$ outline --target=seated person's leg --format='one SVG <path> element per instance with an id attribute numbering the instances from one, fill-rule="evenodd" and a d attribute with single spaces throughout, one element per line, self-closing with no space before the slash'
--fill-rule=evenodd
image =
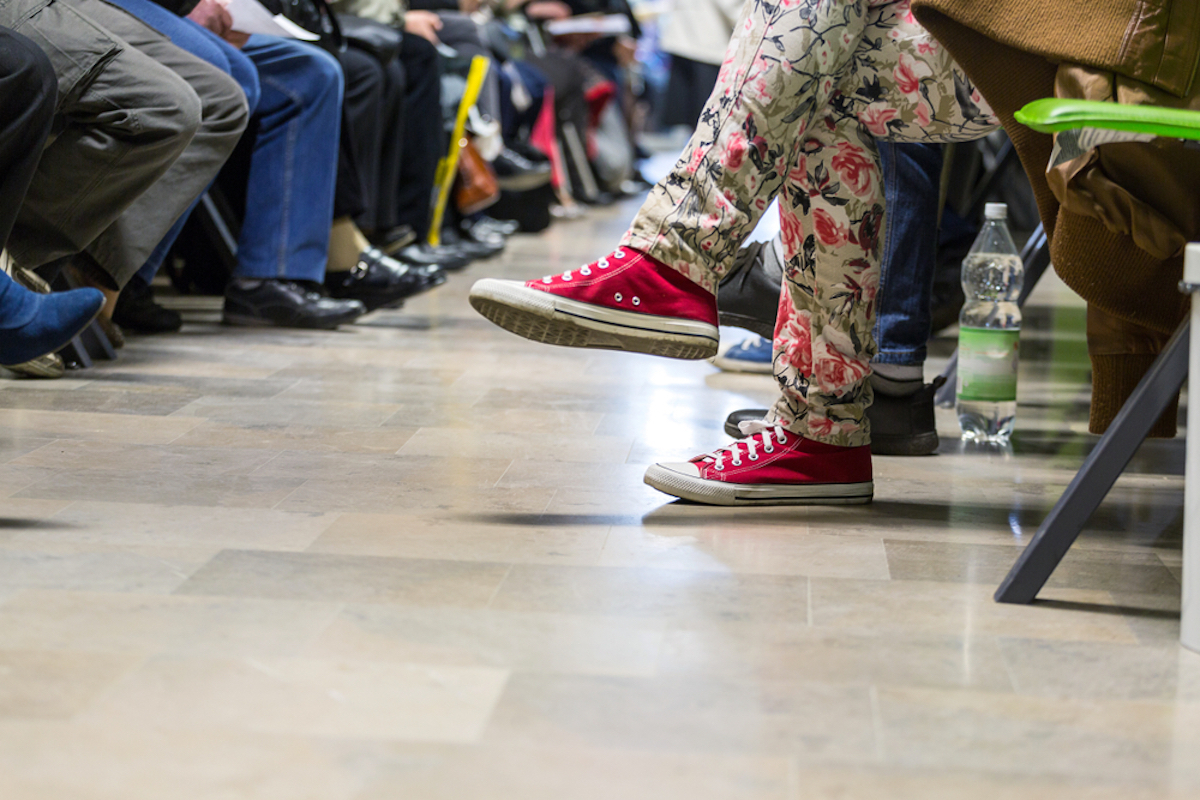
<path id="1" fill-rule="evenodd" d="M 47 56 L 26 38 L 0 27 L 0 251 L 4 245 L 51 129 L 56 96 L 56 82 L 53 68 Z M 0 269 L 0 365 L 20 364 L 55 351 L 64 345 L 96 315 L 104 301 L 103 295 L 92 288 L 47 295 L 37 294 L 21 287 Z"/>
<path id="2" fill-rule="evenodd" d="M 59 82 L 61 131 L 44 152 L 9 242 L 10 252 L 22 266 L 36 267 L 81 251 L 96 241 L 134 202 L 157 187 L 164 174 L 181 158 L 202 125 L 203 102 L 182 77 L 66 4 L 56 2 L 23 21 L 21 30 L 51 57 Z M 145 246 L 143 239 L 154 238 L 139 258 L 103 262 L 95 277 L 115 290 L 129 278 L 196 193 L 185 197 L 158 197 L 158 209 L 151 212 L 146 222 L 163 223 L 156 231 L 151 226 L 130 233 L 133 252 Z M 230 124 L 237 134 L 245 123 L 244 105 L 241 100 Z M 0 11 L 3 16 L 22 10 L 22 2 L 12 2 Z M 220 164 L 214 162 L 200 178 L 207 182 Z M 125 14 L 117 8 L 98 3 L 110 14 Z M 115 257 L 121 243 L 110 241 Z M 164 48 L 170 44 L 158 36 Z"/>
<path id="3" fill-rule="evenodd" d="M 333 214 L 343 82 L 342 71 L 335 58 L 316 48 L 297 41 L 252 35 L 242 52 L 254 63 L 260 78 L 261 96 L 256 115 L 258 125 L 247 183 L 246 212 L 239 238 L 237 268 L 226 294 L 224 320 L 229 324 L 266 324 L 326 328 L 352 321 L 366 311 L 360 302 L 324 298 L 299 282 L 324 282 Z"/>
<path id="4" fill-rule="evenodd" d="M 937 210 L 942 159 L 941 145 L 880 143 L 881 171 L 887 210 L 875 329 L 879 350 L 872 362 L 871 383 L 876 395 L 866 414 L 871 424 L 871 449 L 875 455 L 926 455 L 938 450 L 934 408 L 935 386 L 923 384 L 926 343 L 930 334 L 930 294 L 936 268 Z M 785 257 L 779 238 L 766 245 L 752 245 L 739 252 L 738 266 L 721 285 L 718 297 L 722 324 L 749 327 L 769 339 L 774 331 Z M 726 422 L 726 432 L 739 437 L 740 423 L 765 419 L 766 409 L 734 411 Z"/>
<path id="5" fill-rule="evenodd" d="M 970 85 L 941 49 L 927 47 L 929 39 L 895 4 L 860 3 L 783 10 L 769 14 L 759 3 L 748 3 L 720 84 L 687 151 L 672 173 L 655 187 L 617 252 L 583 269 L 525 284 L 482 280 L 472 292 L 472 304 L 496 322 L 529 338 L 579 346 L 611 347 L 690 358 L 710 356 L 716 346 L 715 287 L 774 195 L 780 192 L 787 288 L 776 330 L 776 375 L 783 393 L 765 425 L 742 443 L 684 465 L 656 465 L 647 475 L 647 482 L 674 495 L 712 503 L 865 502 L 871 499 L 869 433 L 864 411 L 870 403 L 869 362 L 874 353 L 872 300 L 877 290 L 883 203 L 875 148 L 867 136 L 905 141 L 976 139 L 996 126 L 988 110 L 955 87 Z M 779 61 L 759 56 L 768 36 L 783 48 Z M 818 31 L 834 23 L 842 27 L 841 40 L 828 43 Z M 885 83 L 890 91 L 873 101 L 858 89 Z"/>
<path id="6" fill-rule="evenodd" d="M 113 0 L 113 4 L 122 8 L 170 39 L 171 43 L 229 75 L 236 81 L 246 99 L 249 113 L 254 114 L 260 91 L 257 72 L 247 58 L 238 50 L 192 20 L 180 17 L 151 0 Z M 198 196 L 156 246 L 136 274 L 123 289 L 111 311 L 113 321 L 122 328 L 147 333 L 158 333 L 178 330 L 183 323 L 179 313 L 155 304 L 151 284 L 200 199 Z"/>

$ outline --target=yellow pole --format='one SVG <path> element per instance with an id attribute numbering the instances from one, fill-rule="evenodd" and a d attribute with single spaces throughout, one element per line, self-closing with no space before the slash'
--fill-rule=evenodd
<path id="1" fill-rule="evenodd" d="M 428 239 L 429 245 L 436 246 L 440 245 L 440 233 L 458 168 L 461 149 L 470 110 L 477 102 L 490 67 L 490 59 L 483 56 L 475 56 L 472 61 L 465 92 L 459 106 L 448 155 L 439 161 L 435 184 L 437 191 Z"/>

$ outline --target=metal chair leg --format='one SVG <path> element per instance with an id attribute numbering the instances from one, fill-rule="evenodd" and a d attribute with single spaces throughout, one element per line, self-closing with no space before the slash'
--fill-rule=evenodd
<path id="1" fill-rule="evenodd" d="M 1096 446 L 996 592 L 995 600 L 1003 603 L 1026 604 L 1032 602 L 1147 436 L 1153 426 L 1169 406 L 1187 378 L 1189 350 L 1189 322 L 1184 321 Z"/>

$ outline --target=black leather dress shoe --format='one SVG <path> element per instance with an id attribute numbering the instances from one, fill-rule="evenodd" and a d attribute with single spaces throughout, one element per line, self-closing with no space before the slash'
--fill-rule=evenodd
<path id="1" fill-rule="evenodd" d="M 497 233 L 506 238 L 511 236 L 518 232 L 520 228 L 519 223 L 511 220 L 499 220 L 485 215 L 470 223 L 471 229 L 482 228 L 484 231 Z"/>
<path id="2" fill-rule="evenodd" d="M 405 300 L 435 287 L 447 281 L 445 273 L 440 267 L 428 266 L 406 265 L 388 256 L 376 248 L 369 248 L 359 255 L 358 263 L 350 271 L 338 272 L 326 272 L 325 287 L 332 298 L 362 301 L 368 312 L 385 307 L 396 307 Z"/>
<path id="3" fill-rule="evenodd" d="M 500 254 L 506 248 L 503 240 L 482 241 L 461 234 L 452 228 L 447 228 L 443 234 L 442 240 L 444 245 L 461 251 L 475 260 L 484 260 Z"/>
<path id="4" fill-rule="evenodd" d="M 897 396 L 874 392 L 874 403 L 866 410 L 871 429 L 871 451 L 873 455 L 890 456 L 930 455 L 937 451 L 939 444 L 935 418 L 934 397 L 937 391 L 946 381 L 940 376 L 933 383 L 927 384 L 911 395 Z M 763 420 L 768 413 L 766 409 L 745 409 L 732 412 L 726 419 L 724 428 L 727 435 L 741 439 L 740 422 Z"/>
<path id="5" fill-rule="evenodd" d="M 339 325 L 349 323 L 366 313 L 366 307 L 358 300 L 335 299 L 324 296 L 304 282 L 281 279 L 257 279 L 233 278 L 226 288 L 222 322 L 229 325 L 260 326 L 272 325 L 284 327 L 334 329 Z"/>
<path id="6" fill-rule="evenodd" d="M 414 264 L 422 266 L 436 266 L 449 271 L 463 269 L 471 263 L 472 259 L 464 253 L 456 248 L 444 246 L 433 247 L 426 243 L 408 245 L 391 255 L 396 259 L 407 264 Z"/>
<path id="7" fill-rule="evenodd" d="M 178 312 L 164 307 L 155 302 L 152 289 L 141 277 L 134 276 L 121 291 L 113 311 L 112 320 L 124 329 L 145 333 L 162 333 L 178 331 L 182 326 L 182 318 Z"/>
<path id="8" fill-rule="evenodd" d="M 755 242 L 744 247 L 739 251 L 733 266 L 719 284 L 717 300 L 720 324 L 746 329 L 766 339 L 773 338 L 783 277 L 782 268 L 774 258 L 766 258 L 772 243 Z"/>
<path id="9" fill-rule="evenodd" d="M 500 189 L 507 191 L 528 191 L 550 183 L 552 170 L 549 162 L 532 160 L 521 153 L 511 148 L 505 148 L 492 163 Z"/>

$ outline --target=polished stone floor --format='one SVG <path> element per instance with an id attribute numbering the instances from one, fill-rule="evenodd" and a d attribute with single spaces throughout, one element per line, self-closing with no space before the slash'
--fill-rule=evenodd
<path id="1" fill-rule="evenodd" d="M 1178 648 L 1182 441 L 1148 444 L 1033 607 L 995 605 L 990 595 L 1095 440 L 1086 435 L 1087 372 L 1081 306 L 1054 280 L 1041 287 L 1027 315 L 1018 432 L 1012 452 L 963 451 L 951 411 L 939 411 L 944 443 L 936 458 L 877 458 L 877 502 L 854 508 L 715 509 L 672 503 L 640 482 L 647 464 L 716 448 L 726 413 L 770 398 L 769 378 L 720 374 L 711 365 L 535 346 L 490 326 L 464 300 L 472 279 L 484 276 L 532 277 L 577 266 L 610 246 L 636 207 L 629 203 L 515 242 L 503 258 L 473 267 L 430 296 L 335 334 L 221 328 L 211 299 L 174 298 L 190 322 L 179 335 L 133 338 L 118 360 L 54 383 L 0 379 L 0 799 L 227 800 L 732 800 L 1041 798 L 1200 798 L 1200 656 Z M 928 372 L 938 371 L 953 344 L 941 341 Z"/>

